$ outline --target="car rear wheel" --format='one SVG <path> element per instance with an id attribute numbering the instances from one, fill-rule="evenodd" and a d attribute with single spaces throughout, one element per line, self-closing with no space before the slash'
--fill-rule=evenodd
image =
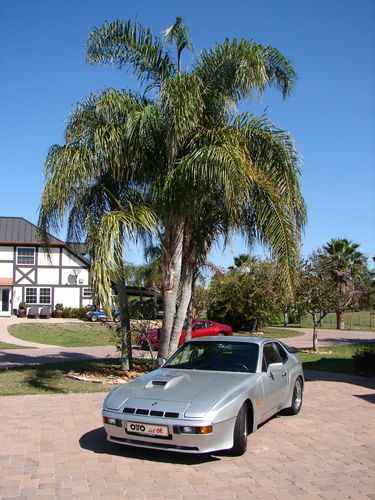
<path id="1" fill-rule="evenodd" d="M 234 431 L 233 442 L 233 446 L 230 451 L 230 454 L 234 456 L 239 456 L 243 455 L 246 451 L 247 447 L 248 425 L 248 416 L 247 407 L 244 402 L 237 416 Z"/>
<path id="2" fill-rule="evenodd" d="M 224 332 L 220 332 L 216 335 L 219 336 L 225 336 L 225 333 Z"/>
<path id="3" fill-rule="evenodd" d="M 115 315 L 114 320 L 115 322 L 119 323 L 121 319 L 120 315 Z"/>
<path id="4" fill-rule="evenodd" d="M 292 403 L 290 407 L 285 409 L 285 414 L 290 415 L 294 415 L 298 414 L 302 406 L 303 394 L 303 383 L 301 377 L 298 377 L 295 383 L 295 385 L 293 391 L 292 399 Z"/>
<path id="5" fill-rule="evenodd" d="M 96 322 L 98 319 L 97 315 L 93 314 L 95 315 L 91 315 L 90 319 L 92 322 Z"/>

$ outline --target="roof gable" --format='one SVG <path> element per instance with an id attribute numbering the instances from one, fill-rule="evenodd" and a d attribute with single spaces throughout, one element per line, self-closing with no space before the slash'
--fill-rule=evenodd
<path id="1" fill-rule="evenodd" d="M 37 226 L 23 218 L 17 217 L 0 217 L 0 243 L 29 243 L 42 244 L 41 239 L 37 237 Z M 48 235 L 50 243 L 52 243 L 64 245 L 64 242 L 49 234 Z"/>

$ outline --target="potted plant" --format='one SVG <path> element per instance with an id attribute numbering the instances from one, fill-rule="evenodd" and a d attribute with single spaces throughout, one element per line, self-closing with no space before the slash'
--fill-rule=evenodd
<path id="1" fill-rule="evenodd" d="M 64 309 L 63 304 L 59 303 L 55 305 L 55 312 L 54 316 L 57 318 L 62 318 L 63 312 Z"/>
<path id="2" fill-rule="evenodd" d="M 19 305 L 17 316 L 20 318 L 24 318 L 26 317 L 27 309 L 27 304 L 25 302 L 21 302 Z"/>

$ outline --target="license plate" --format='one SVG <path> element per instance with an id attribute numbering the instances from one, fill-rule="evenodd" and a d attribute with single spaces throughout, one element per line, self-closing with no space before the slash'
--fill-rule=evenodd
<path id="1" fill-rule="evenodd" d="M 156 436 L 163 436 L 165 437 L 169 435 L 167 426 L 147 424 L 143 423 L 126 421 L 126 428 L 127 432 L 132 433 L 136 433 L 141 435 Z"/>

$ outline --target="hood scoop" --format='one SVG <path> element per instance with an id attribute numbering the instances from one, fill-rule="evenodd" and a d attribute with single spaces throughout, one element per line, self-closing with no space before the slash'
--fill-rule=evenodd
<path id="1" fill-rule="evenodd" d="M 185 378 L 184 375 L 179 375 L 175 376 L 168 376 L 158 377 L 149 381 L 146 385 L 146 389 L 158 388 L 161 389 L 165 390 L 169 389 L 173 387 L 179 383 Z"/>

